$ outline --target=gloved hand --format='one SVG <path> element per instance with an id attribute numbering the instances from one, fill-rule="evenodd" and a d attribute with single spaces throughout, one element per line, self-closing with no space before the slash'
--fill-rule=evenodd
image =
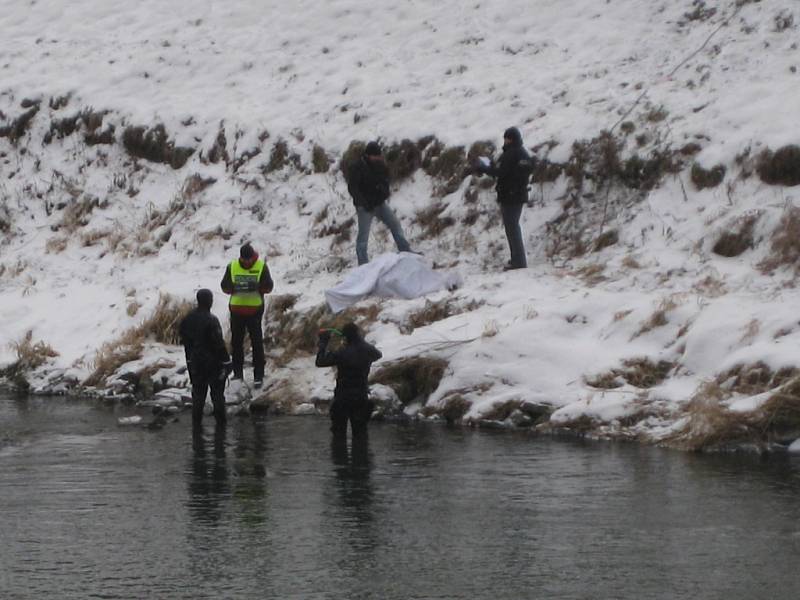
<path id="1" fill-rule="evenodd" d="M 318 338 L 318 342 L 320 346 L 326 346 L 331 338 L 332 331 L 325 329 L 319 331 Z"/>
<path id="2" fill-rule="evenodd" d="M 222 368 L 219 375 L 219 379 L 223 381 L 227 379 L 230 374 L 233 370 L 232 361 L 227 362 L 223 363 Z"/>

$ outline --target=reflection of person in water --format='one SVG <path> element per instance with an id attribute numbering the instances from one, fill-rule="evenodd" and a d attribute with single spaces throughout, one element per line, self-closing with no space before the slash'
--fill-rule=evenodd
<path id="1" fill-rule="evenodd" d="M 358 437 L 353 439 L 352 447 L 348 448 L 346 438 L 335 436 L 331 443 L 331 455 L 340 499 L 343 508 L 351 512 L 358 523 L 365 523 L 372 522 L 374 518 L 372 507 L 373 497 L 373 489 L 370 476 L 372 464 L 367 437 Z"/>
<path id="2" fill-rule="evenodd" d="M 209 457 L 202 429 L 193 429 L 193 455 L 191 469 L 189 473 L 189 498 L 187 504 L 188 510 L 191 517 L 201 523 L 216 523 L 221 519 L 223 512 L 222 501 L 230 495 L 230 489 L 226 453 L 226 432 L 224 423 L 218 423 L 215 428 L 213 442 L 213 456 Z"/>

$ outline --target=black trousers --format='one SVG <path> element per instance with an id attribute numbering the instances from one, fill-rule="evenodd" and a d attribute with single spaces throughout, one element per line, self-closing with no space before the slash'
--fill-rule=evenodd
<path id="1" fill-rule="evenodd" d="M 263 306 L 256 314 L 249 316 L 242 316 L 230 312 L 231 334 L 231 343 L 233 374 L 235 378 L 243 378 L 244 352 L 244 335 L 248 333 L 251 343 L 253 360 L 254 380 L 263 381 L 265 360 L 262 328 Z"/>
<path id="2" fill-rule="evenodd" d="M 335 437 L 342 437 L 346 436 L 348 420 L 350 423 L 353 439 L 365 436 L 367 432 L 367 425 L 373 409 L 375 405 L 365 397 L 335 397 L 330 409 L 331 425 L 331 430 Z"/>
<path id="3" fill-rule="evenodd" d="M 218 424 L 224 423 L 226 419 L 224 389 L 225 391 L 225 379 L 218 378 L 221 370 L 215 373 L 203 372 L 194 372 L 191 374 L 192 388 L 192 420 L 194 425 L 198 425 L 202 423 L 203 413 L 206 397 L 210 387 L 211 399 L 214 409 L 213 413 Z"/>
<path id="4" fill-rule="evenodd" d="M 518 268 L 523 268 L 527 266 L 526 256 L 522 234 L 519 222 L 524 204 L 521 203 L 517 204 L 501 204 L 501 214 L 510 252 L 510 266 Z"/>

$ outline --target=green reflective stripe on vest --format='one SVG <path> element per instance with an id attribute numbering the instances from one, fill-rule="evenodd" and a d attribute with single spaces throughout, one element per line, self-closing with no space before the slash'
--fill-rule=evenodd
<path id="1" fill-rule="evenodd" d="M 259 282 L 264 268 L 264 264 L 263 260 L 259 259 L 248 269 L 244 269 L 240 264 L 237 258 L 230 263 L 230 272 L 234 290 L 229 303 L 232 306 L 238 306 L 257 307 L 263 305 L 263 297 L 258 291 Z"/>

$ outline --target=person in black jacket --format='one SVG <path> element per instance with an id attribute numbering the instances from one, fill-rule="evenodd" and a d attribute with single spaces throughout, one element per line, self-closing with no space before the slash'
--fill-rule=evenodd
<path id="1" fill-rule="evenodd" d="M 197 307 L 182 320 L 179 326 L 180 341 L 184 347 L 192 388 L 192 420 L 194 426 L 199 426 L 202 421 L 204 404 L 209 388 L 214 409 L 214 415 L 218 424 L 224 424 L 226 419 L 224 390 L 226 380 L 232 368 L 232 364 L 224 342 L 219 321 L 210 311 L 213 304 L 213 293 L 207 289 L 200 289 L 197 293 Z"/>
<path id="2" fill-rule="evenodd" d="M 405 237 L 400 223 L 386 203 L 390 195 L 389 172 L 382 155 L 380 145 L 373 141 L 368 143 L 362 156 L 350 168 L 347 176 L 348 190 L 353 199 L 357 212 L 358 230 L 356 244 L 357 264 L 362 265 L 368 262 L 367 248 L 372 220 L 375 216 L 388 227 L 399 252 L 410 252 L 410 246 Z"/>
<path id="3" fill-rule="evenodd" d="M 378 349 L 364 340 L 358 326 L 351 322 L 344 326 L 341 333 L 345 341 L 344 347 L 330 352 L 327 347 L 331 336 L 331 330 L 320 331 L 316 367 L 337 367 L 336 383 L 333 402 L 330 409 L 331 430 L 336 437 L 346 436 L 348 419 L 350 422 L 353 439 L 365 436 L 367 431 L 367 423 L 371 415 L 373 405 L 369 400 L 368 377 L 372 363 L 380 359 L 382 355 Z"/>
<path id="4" fill-rule="evenodd" d="M 498 202 L 500 205 L 503 223 L 510 250 L 511 260 L 505 265 L 505 270 L 525 268 L 527 264 L 525 249 L 519 222 L 521 217 L 522 209 L 528 198 L 528 184 L 533 165 L 530 156 L 523 145 L 521 133 L 515 126 L 504 131 L 504 140 L 503 151 L 498 164 L 476 164 L 476 170 L 497 179 L 496 189 Z"/>

